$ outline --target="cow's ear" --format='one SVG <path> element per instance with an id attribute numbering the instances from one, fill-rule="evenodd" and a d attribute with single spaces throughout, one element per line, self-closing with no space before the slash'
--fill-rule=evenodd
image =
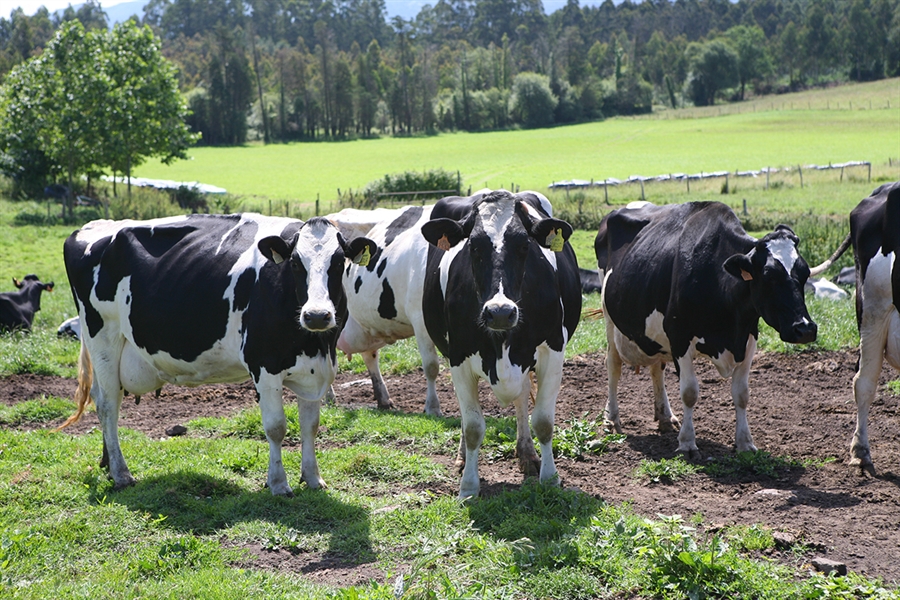
<path id="1" fill-rule="evenodd" d="M 358 237 L 354 239 L 348 244 L 344 243 L 342 236 L 339 236 L 344 247 L 344 251 L 345 257 L 350 259 L 353 263 L 363 267 L 367 266 L 378 250 L 377 244 L 371 239 L 364 237 Z"/>
<path id="2" fill-rule="evenodd" d="M 752 274 L 752 261 L 746 254 L 735 254 L 726 260 L 723 266 L 726 271 L 736 277 L 748 281 L 753 279 Z"/>
<path id="3" fill-rule="evenodd" d="M 782 231 L 788 234 L 788 237 L 793 241 L 795 245 L 799 244 L 799 238 L 791 228 L 787 225 L 783 224 L 779 224 L 774 230 L 776 232 Z"/>
<path id="4" fill-rule="evenodd" d="M 553 218 L 548 218 L 541 220 L 534 224 L 530 233 L 538 242 L 542 246 L 556 252 L 562 251 L 564 244 L 571 236 L 573 232 L 573 228 L 567 222 Z"/>
<path id="5" fill-rule="evenodd" d="M 48 292 L 52 292 L 54 288 L 54 282 L 50 282 L 44 285 L 44 290 Z"/>
<path id="6" fill-rule="evenodd" d="M 258 248 L 265 257 L 276 264 L 280 264 L 290 258 L 292 251 L 300 234 L 295 234 L 289 242 L 278 236 L 269 236 L 258 241 Z"/>
<path id="7" fill-rule="evenodd" d="M 23 283 L 19 281 L 14 277 L 12 279 L 14 285 L 17 289 L 21 289 L 23 285 Z"/>
<path id="8" fill-rule="evenodd" d="M 426 222 L 421 229 L 423 235 L 428 242 L 442 250 L 446 251 L 464 240 L 468 235 L 461 224 L 457 221 L 446 218 L 439 218 Z"/>

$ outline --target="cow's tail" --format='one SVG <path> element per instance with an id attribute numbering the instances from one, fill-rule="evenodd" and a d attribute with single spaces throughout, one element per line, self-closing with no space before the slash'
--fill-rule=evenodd
<path id="1" fill-rule="evenodd" d="M 78 364 L 78 385 L 74 397 L 76 404 L 76 412 L 72 415 L 61 425 L 55 431 L 59 431 L 80 420 L 86 408 L 91 402 L 91 397 L 90 393 L 92 385 L 93 370 L 90 355 L 84 342 L 82 340 Z"/>
<path id="2" fill-rule="evenodd" d="M 848 234 L 841 244 L 831 257 L 816 267 L 810 269 L 810 277 L 816 277 L 829 268 L 848 248 L 851 242 L 851 237 L 849 233 Z"/>

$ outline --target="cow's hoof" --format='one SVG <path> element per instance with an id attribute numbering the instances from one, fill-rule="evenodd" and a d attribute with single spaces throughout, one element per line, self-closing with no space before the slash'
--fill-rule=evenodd
<path id="1" fill-rule="evenodd" d="M 125 478 L 120 481 L 115 481 L 113 489 L 116 491 L 122 490 L 129 487 L 136 485 L 137 481 L 134 477 L 129 476 L 128 478 Z"/>
<path id="2" fill-rule="evenodd" d="M 608 429 L 610 428 L 614 429 L 616 433 L 621 434 L 623 433 L 623 431 L 620 419 L 612 420 L 608 418 L 604 418 L 604 427 Z"/>
<path id="3" fill-rule="evenodd" d="M 868 452 L 861 456 L 851 456 L 849 463 L 851 467 L 858 467 L 861 474 L 868 474 L 874 478 L 876 475 L 876 471 L 874 465 Z"/>
<path id="4" fill-rule="evenodd" d="M 682 450 L 678 450 L 678 454 L 682 456 L 685 460 L 689 462 L 696 463 L 701 462 L 702 456 L 699 450 L 695 448 L 695 449 Z"/>
<path id="5" fill-rule="evenodd" d="M 394 405 L 393 405 L 392 401 L 388 400 L 386 402 L 378 401 L 377 404 L 377 408 L 380 410 L 390 410 L 394 409 Z"/>
<path id="6" fill-rule="evenodd" d="M 458 456 L 455 461 L 454 464 L 458 474 L 460 474 L 463 472 L 466 462 L 464 456 Z"/>
<path id="7" fill-rule="evenodd" d="M 680 423 L 678 419 L 674 417 L 669 418 L 671 419 L 660 419 L 658 422 L 658 429 L 659 433 L 668 433 L 680 430 Z"/>
<path id="8" fill-rule="evenodd" d="M 311 489 L 326 489 L 327 485 L 321 477 L 317 476 L 313 478 L 309 477 L 301 477 L 301 481 L 306 483 L 307 487 Z"/>
<path id="9" fill-rule="evenodd" d="M 561 487 L 562 483 L 558 473 L 553 473 L 552 475 L 546 478 L 541 480 L 541 484 L 546 486 L 557 487 Z"/>
<path id="10" fill-rule="evenodd" d="M 431 417 L 442 418 L 443 416 L 441 409 L 439 407 L 435 409 L 430 409 L 426 406 L 424 410 L 424 414 Z"/>
<path id="11" fill-rule="evenodd" d="M 540 472 L 541 464 L 541 460 L 535 455 L 525 457 L 519 457 L 519 465 L 520 471 L 526 479 L 530 477 L 538 477 Z"/>

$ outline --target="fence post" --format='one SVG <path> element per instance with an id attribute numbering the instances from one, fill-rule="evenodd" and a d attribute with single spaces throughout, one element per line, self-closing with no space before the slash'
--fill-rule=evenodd
<path id="1" fill-rule="evenodd" d="M 690 176 L 688 175 L 686 175 L 686 181 L 687 189 L 687 193 L 690 193 Z"/>
<path id="2" fill-rule="evenodd" d="M 641 195 L 642 201 L 645 201 L 645 199 L 644 182 L 643 179 L 638 180 L 640 181 L 642 196 Z"/>
<path id="3" fill-rule="evenodd" d="M 744 216 L 748 215 L 747 204 L 747 200 L 745 199 L 743 199 L 743 214 Z"/>
<path id="4" fill-rule="evenodd" d="M 842 184 L 844 173 L 844 167 L 842 164 L 841 168 L 840 177 L 840 181 Z"/>
<path id="5" fill-rule="evenodd" d="M 766 185 L 765 189 L 767 190 L 770 188 L 769 187 L 770 167 L 766 167 Z"/>
<path id="6" fill-rule="evenodd" d="M 461 171 L 457 170 L 457 186 L 456 190 L 458 196 L 461 195 L 461 179 L 460 172 Z"/>
<path id="7" fill-rule="evenodd" d="M 871 183 L 871 171 L 872 169 L 871 162 L 868 162 L 868 182 Z"/>
<path id="8" fill-rule="evenodd" d="M 604 185 L 603 183 L 604 191 L 604 196 L 605 204 L 609 206 L 608 193 L 608 184 L 606 180 L 604 180 Z"/>
<path id="9" fill-rule="evenodd" d="M 320 197 L 319 193 L 317 193 L 317 197 L 315 203 L 315 215 L 318 216 L 320 215 Z"/>
<path id="10" fill-rule="evenodd" d="M 800 180 L 801 188 L 802 190 L 804 186 L 803 181 L 802 168 L 798 163 L 798 169 Z"/>

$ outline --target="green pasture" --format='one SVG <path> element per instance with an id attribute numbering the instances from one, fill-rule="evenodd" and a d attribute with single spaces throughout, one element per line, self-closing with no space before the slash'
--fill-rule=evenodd
<path id="1" fill-rule="evenodd" d="M 330 211 L 338 190 L 359 189 L 388 173 L 439 168 L 460 172 L 464 189 L 518 187 L 545 191 L 551 182 L 573 179 L 625 179 L 632 175 L 654 176 L 667 173 L 754 169 L 863 160 L 879 165 L 900 159 L 900 79 L 878 83 L 872 110 L 768 110 L 710 118 L 681 119 L 625 118 L 547 129 L 476 133 L 455 133 L 407 139 L 389 137 L 333 143 L 252 144 L 243 147 L 191 149 L 190 159 L 167 166 L 150 162 L 136 170 L 139 176 L 211 183 L 245 198 L 250 206 L 266 212 L 268 200 L 307 203 L 322 199 L 322 212 Z M 850 97 L 865 95 L 856 85 L 839 88 Z M 777 99 L 789 101 L 790 94 Z"/>

